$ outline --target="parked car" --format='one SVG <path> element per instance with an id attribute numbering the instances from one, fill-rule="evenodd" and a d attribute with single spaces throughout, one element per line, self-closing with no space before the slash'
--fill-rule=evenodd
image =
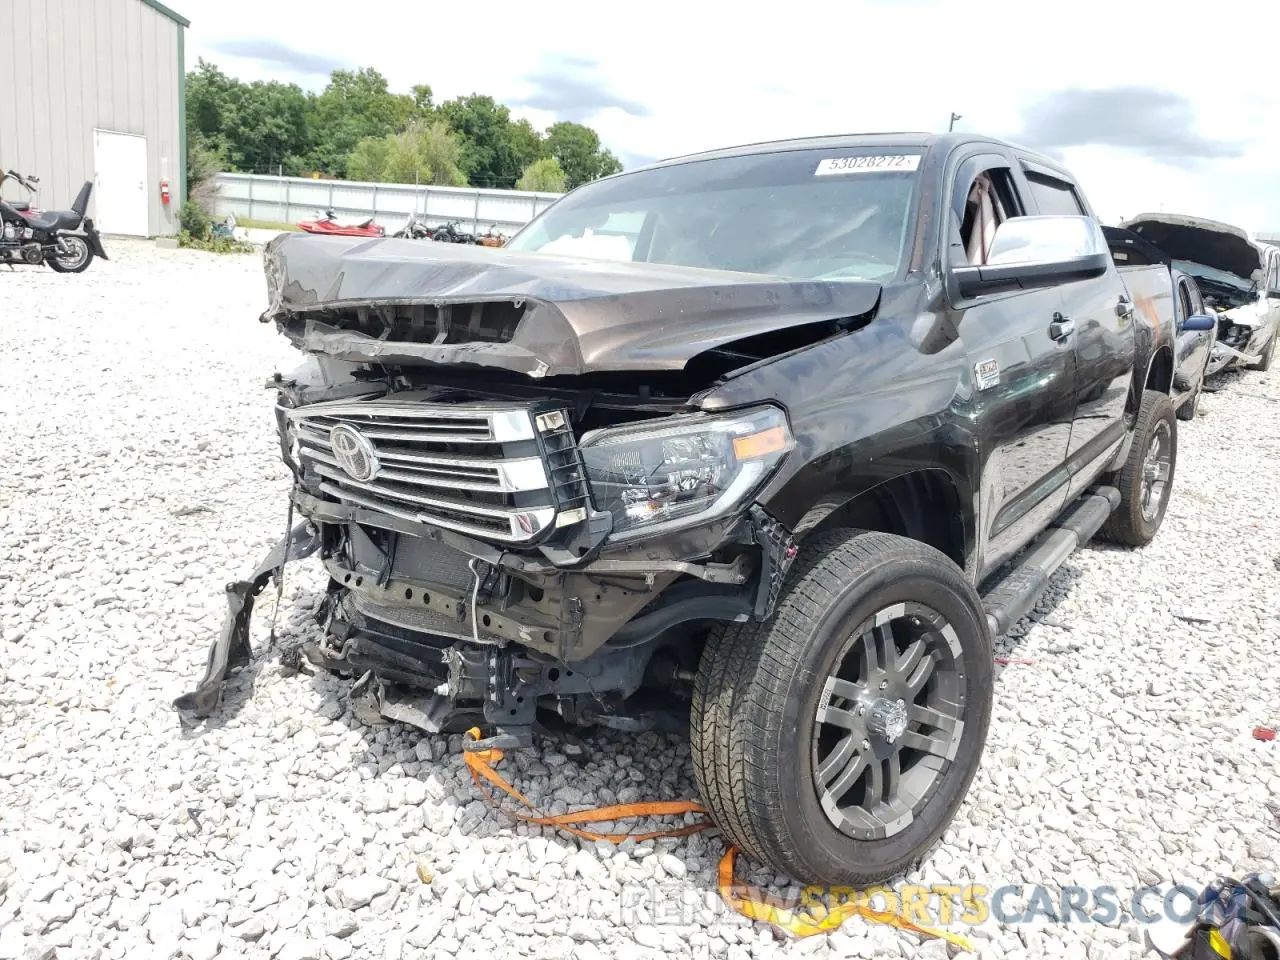
<path id="1" fill-rule="evenodd" d="M 530 745 L 535 722 L 632 730 L 687 722 L 699 790 L 728 841 L 775 870 L 807 882 L 861 885 L 896 875 L 921 857 L 947 828 L 978 767 L 992 710 L 992 640 L 1030 610 L 1056 568 L 1094 534 L 1139 547 L 1157 535 L 1173 488 L 1178 434 L 1173 405 L 1174 315 L 1170 275 L 1161 264 L 1119 272 L 1082 190 L 1053 160 L 992 139 L 954 134 L 849 136 L 750 145 L 662 163 L 577 187 L 497 250 L 283 235 L 266 246 L 270 320 L 308 359 L 278 379 L 277 425 L 299 524 L 246 580 L 228 585 L 229 612 L 197 687 L 175 706 L 201 716 L 214 710 L 228 669 L 247 660 L 253 598 L 285 561 L 317 551 L 329 575 L 321 640 L 301 648 L 311 663 L 360 679 L 358 701 L 431 732 L 484 728 L 473 749 Z"/>
<path id="2" fill-rule="evenodd" d="M 1143 213 L 1121 225 L 1168 254 L 1174 267 L 1193 276 L 1220 324 L 1207 371 L 1210 375 L 1239 366 L 1259 370 L 1269 369 L 1280 331 L 1280 250 L 1252 242 L 1244 230 L 1219 222 L 1179 214 Z"/>
<path id="3" fill-rule="evenodd" d="M 1217 314 L 1206 306 L 1194 277 L 1173 267 L 1171 257 L 1145 240 L 1139 235 L 1124 228 L 1104 227 L 1103 232 L 1107 239 L 1114 261 L 1121 272 L 1130 267 L 1161 264 L 1170 269 L 1176 330 L 1173 383 L 1177 416 L 1185 421 L 1194 419 L 1215 340 L 1218 323 Z"/>

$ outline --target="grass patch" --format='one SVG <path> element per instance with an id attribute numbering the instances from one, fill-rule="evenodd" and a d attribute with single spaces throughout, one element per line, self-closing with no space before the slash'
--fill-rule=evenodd
<path id="1" fill-rule="evenodd" d="M 179 247 L 202 250 L 218 254 L 249 254 L 257 252 L 257 248 L 252 244 L 227 237 L 216 237 L 210 236 L 203 238 L 195 237 L 185 229 L 179 232 Z"/>
<path id="2" fill-rule="evenodd" d="M 300 229 L 295 224 L 271 221 L 252 219 L 245 219 L 237 218 L 236 225 L 243 228 L 252 229 L 275 230 L 285 232 L 300 232 Z"/>

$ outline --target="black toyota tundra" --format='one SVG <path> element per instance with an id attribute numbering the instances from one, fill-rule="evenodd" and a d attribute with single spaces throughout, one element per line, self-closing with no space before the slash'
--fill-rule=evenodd
<path id="1" fill-rule="evenodd" d="M 311 662 L 357 679 L 363 698 L 384 716 L 434 732 L 482 727 L 484 746 L 522 747 L 539 731 L 594 725 L 635 732 L 677 719 L 689 726 L 699 791 L 730 843 L 802 881 L 861 884 L 891 876 L 923 856 L 949 823 L 979 765 L 992 704 L 992 639 L 1029 611 L 1056 567 L 1093 534 L 1140 547 L 1159 530 L 1175 469 L 1173 285 L 1163 264 L 1118 270 L 1082 190 L 1058 164 L 1007 143 L 965 135 L 862 135 L 757 144 L 677 159 L 578 187 L 531 222 L 503 250 L 408 240 L 281 235 L 265 249 L 269 305 L 263 316 L 306 355 L 300 368 L 275 378 L 280 451 L 293 476 L 290 510 L 299 523 L 248 580 L 228 585 L 229 614 L 198 688 L 176 702 L 187 713 L 210 714 L 230 668 L 248 661 L 252 600 L 286 561 L 317 551 L 329 577 L 320 640 L 302 649 Z"/>

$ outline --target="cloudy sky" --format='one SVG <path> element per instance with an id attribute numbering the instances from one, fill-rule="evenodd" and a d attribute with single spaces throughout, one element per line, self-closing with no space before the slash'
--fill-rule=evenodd
<path id="1" fill-rule="evenodd" d="M 1000 135 L 1059 156 L 1080 179 L 1104 222 L 1151 210 L 1196 214 L 1259 230 L 1280 232 L 1280 71 L 1262 38 L 1280 32 L 1280 9 L 1265 0 L 1219 0 L 1199 7 L 1190 21 L 1153 0 L 1087 0 L 1045 9 L 1013 0 L 862 0 L 776 3 L 758 7 L 715 0 L 525 3 L 491 0 L 480 4 L 382 0 L 337 3 L 318 0 L 169 0 L 191 23 L 187 44 L 189 66 L 201 55 L 241 79 L 281 79 L 319 90 L 333 67 L 373 65 L 399 90 L 428 82 L 439 100 L 474 92 L 490 94 L 541 128 L 561 118 L 590 123 L 627 166 L 717 146 L 810 134 L 891 130 L 945 130 L 952 110 L 962 115 L 956 129 Z"/>

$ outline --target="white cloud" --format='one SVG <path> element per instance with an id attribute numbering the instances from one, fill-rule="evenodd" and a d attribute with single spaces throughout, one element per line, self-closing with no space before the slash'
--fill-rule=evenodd
<path id="1" fill-rule="evenodd" d="M 1160 207 L 1234 222 L 1249 229 L 1280 229 L 1280 83 L 1259 39 L 1280 29 L 1280 15 L 1255 0 L 1218 0 L 1189 19 L 1161 4 L 1088 0 L 1042 11 L 1011 0 L 874 0 L 747 5 L 716 0 L 654 0 L 630 8 L 568 0 L 544 18 L 526 3 L 491 0 L 480 7 L 392 0 L 363 0 L 359 4 L 246 0 L 181 0 L 177 8 L 192 20 L 187 47 L 241 78 L 284 79 L 315 87 L 323 78 L 293 72 L 279 60 L 255 60 L 217 52 L 225 41 L 269 41 L 316 58 L 377 67 L 400 91 L 426 81 L 441 99 L 480 91 L 508 104 L 530 96 L 531 78 L 550 72 L 587 79 L 601 91 L 600 112 L 585 118 L 619 156 L 657 157 L 770 138 L 865 130 L 944 130 L 951 110 L 964 115 L 956 128 L 1015 137 L 1027 109 L 1055 92 L 1137 86 L 1166 91 L 1186 100 L 1197 135 L 1240 147 L 1242 157 L 1190 163 L 1147 158 L 1140 150 L 1092 146 L 1066 147 L 1063 155 L 1105 220 Z M 514 112 L 543 127 L 556 117 L 547 109 L 519 108 Z M 640 105 L 647 115 L 618 106 Z"/>

